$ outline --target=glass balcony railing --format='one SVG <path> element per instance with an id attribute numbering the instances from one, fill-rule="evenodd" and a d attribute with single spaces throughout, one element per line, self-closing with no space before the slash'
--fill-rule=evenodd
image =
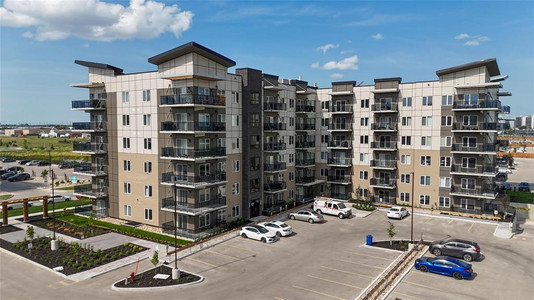
<path id="1" fill-rule="evenodd" d="M 107 189 L 109 189 L 105 186 L 97 186 L 93 187 L 92 185 L 77 185 L 75 186 L 74 187 L 74 194 L 77 194 L 91 198 L 100 198 L 107 197 Z"/>
<path id="2" fill-rule="evenodd" d="M 286 124 L 284 123 L 264 123 L 264 130 L 271 131 L 275 131 L 286 130 L 287 128 Z"/>
<path id="3" fill-rule="evenodd" d="M 297 123 L 296 126 L 296 130 L 314 130 L 316 129 L 316 125 L 311 123 Z"/>
<path id="4" fill-rule="evenodd" d="M 161 131 L 226 131 L 226 124 L 222 122 L 161 122 Z"/>
<path id="5" fill-rule="evenodd" d="M 279 171 L 287 169 L 287 165 L 284 161 L 283 163 L 265 163 L 264 166 L 264 171 Z"/>
<path id="6" fill-rule="evenodd" d="M 451 151 L 462 152 L 491 152 L 489 153 L 497 152 L 498 146 L 498 144 L 464 144 L 454 143 L 456 144 L 452 144 Z"/>
<path id="7" fill-rule="evenodd" d="M 219 172 L 210 174 L 191 176 L 176 174 L 172 172 L 162 173 L 162 182 L 164 183 L 185 185 L 196 186 L 200 186 L 215 183 L 226 181 L 226 172 Z"/>
<path id="8" fill-rule="evenodd" d="M 350 197 L 350 195 L 345 193 L 341 193 L 333 192 L 330 195 L 331 199 L 332 198 L 343 200 L 348 200 Z"/>
<path id="9" fill-rule="evenodd" d="M 331 165 L 339 165 L 352 166 L 352 158 L 329 158 L 328 160 L 328 164 Z"/>
<path id="10" fill-rule="evenodd" d="M 479 123 L 473 124 L 457 123 L 453 123 L 452 130 L 479 130 L 479 131 L 483 130 L 494 131 L 502 129 L 499 127 L 501 127 L 499 123 L 487 123 L 481 122 Z"/>
<path id="11" fill-rule="evenodd" d="M 398 112 L 398 105 L 396 104 L 375 104 L 371 106 L 371 111 L 376 112 Z"/>
<path id="12" fill-rule="evenodd" d="M 496 174 L 498 171 L 498 167 L 494 165 L 484 165 L 464 166 L 456 164 L 451 165 L 451 172 L 457 173 L 474 174 Z"/>
<path id="13" fill-rule="evenodd" d="M 459 101 L 455 101 L 453 104 L 453 109 L 501 109 L 501 102 L 498 100 L 484 100 L 473 103 L 466 102 L 461 100 Z"/>
<path id="14" fill-rule="evenodd" d="M 162 152 L 161 157 L 180 158 L 202 158 L 211 157 L 226 156 L 226 147 L 218 147 L 207 149 L 203 149 L 199 150 L 195 149 L 188 149 L 169 147 L 162 148 Z"/>
<path id="15" fill-rule="evenodd" d="M 91 176 L 106 176 L 108 173 L 108 167 L 104 165 L 100 166 L 91 166 L 91 168 L 87 169 L 76 169 L 75 167 L 74 172 L 76 173 L 85 174 Z"/>
<path id="16" fill-rule="evenodd" d="M 271 110 L 274 111 L 285 111 L 287 110 L 287 106 L 286 103 L 264 103 L 264 110 L 267 111 Z"/>
<path id="17" fill-rule="evenodd" d="M 107 144 L 103 143 L 80 142 L 74 142 L 73 145 L 73 151 L 78 152 L 88 152 L 97 154 L 98 153 L 106 153 L 107 151 Z"/>
<path id="18" fill-rule="evenodd" d="M 328 183 L 329 182 L 342 183 L 351 183 L 351 179 L 352 180 L 350 175 L 329 175 L 327 178 Z"/>
<path id="19" fill-rule="evenodd" d="M 106 122 L 100 121 L 97 121 L 93 122 L 76 122 L 72 123 L 73 130 L 84 131 L 106 131 Z"/>
<path id="20" fill-rule="evenodd" d="M 370 165 L 371 167 L 380 168 L 396 168 L 397 164 L 397 161 L 395 160 L 371 160 Z"/>
<path id="21" fill-rule="evenodd" d="M 302 184 L 313 183 L 315 180 L 315 176 L 297 176 L 296 179 L 296 183 L 298 184 Z"/>
<path id="22" fill-rule="evenodd" d="M 398 128 L 397 123 L 372 123 L 371 125 L 371 129 L 377 131 L 384 130 L 388 131 L 397 130 Z"/>
<path id="23" fill-rule="evenodd" d="M 452 185 L 451 188 L 450 193 L 453 194 L 458 194 L 472 196 L 477 197 L 475 196 L 488 197 L 494 197 L 498 194 L 499 188 L 495 185 L 470 186 Z"/>
<path id="24" fill-rule="evenodd" d="M 348 105 L 344 105 L 346 106 L 330 106 L 329 108 L 329 112 L 334 113 L 352 113 L 353 111 L 353 107 Z"/>
<path id="25" fill-rule="evenodd" d="M 352 140 L 334 140 L 328 142 L 327 147 L 336 148 L 351 148 L 352 146 Z"/>
<path id="26" fill-rule="evenodd" d="M 285 182 L 281 182 L 271 181 L 273 182 L 268 182 L 264 184 L 264 191 L 267 192 L 272 192 L 281 191 L 286 189 L 286 184 Z"/>
<path id="27" fill-rule="evenodd" d="M 287 144 L 282 142 L 275 142 L 273 143 L 264 143 L 264 151 L 281 151 L 286 150 Z"/>
<path id="28" fill-rule="evenodd" d="M 187 104 L 206 105 L 225 106 L 225 97 L 222 95 L 209 95 L 187 94 L 179 94 L 177 95 L 165 95 L 160 97 L 160 101 L 161 105 L 172 105 Z"/>
<path id="29" fill-rule="evenodd" d="M 316 144 L 315 145 L 315 141 L 300 141 L 302 142 L 297 141 L 296 144 L 296 148 L 314 148 Z"/>
<path id="30" fill-rule="evenodd" d="M 395 188 L 396 186 L 396 179 L 390 178 L 391 179 L 375 178 L 371 178 L 370 182 L 371 186 L 383 187 L 388 188 Z"/>
<path id="31" fill-rule="evenodd" d="M 106 107 L 106 100 L 76 100 L 72 101 L 72 109 L 105 109 Z"/>
<path id="32" fill-rule="evenodd" d="M 315 163 L 315 158 L 310 158 L 306 159 L 297 159 L 296 162 L 296 166 L 307 166 L 314 165 Z"/>
<path id="33" fill-rule="evenodd" d="M 371 142 L 371 148 L 374 149 L 394 150 L 398 149 L 397 148 L 397 143 L 395 142 Z"/>
<path id="34" fill-rule="evenodd" d="M 310 103 L 303 103 L 301 104 L 297 104 L 296 107 L 296 112 L 315 112 L 315 105 Z"/>
<path id="35" fill-rule="evenodd" d="M 177 201 L 171 197 L 165 198 L 162 201 L 162 209 L 170 211 L 174 211 L 176 205 L 177 212 L 199 214 L 208 212 L 226 206 L 226 197 L 220 196 L 213 199 L 208 200 L 204 201 L 197 200 L 193 203 L 181 201 Z"/>
<path id="36" fill-rule="evenodd" d="M 331 123 L 329 124 L 328 125 L 328 130 L 352 130 L 353 126 L 352 127 L 352 123 Z"/>

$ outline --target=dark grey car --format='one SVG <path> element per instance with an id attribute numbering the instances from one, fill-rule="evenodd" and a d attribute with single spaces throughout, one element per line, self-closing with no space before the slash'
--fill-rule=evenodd
<path id="1" fill-rule="evenodd" d="M 448 239 L 432 242 L 428 250 L 433 254 L 437 256 L 443 255 L 457 257 L 462 259 L 468 262 L 479 259 L 481 255 L 481 250 L 479 245 L 475 242 L 465 240 L 455 239 Z"/>

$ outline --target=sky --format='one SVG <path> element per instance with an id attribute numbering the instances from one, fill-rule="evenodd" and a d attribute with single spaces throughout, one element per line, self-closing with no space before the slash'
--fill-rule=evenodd
<path id="1" fill-rule="evenodd" d="M 511 92 L 514 96 L 501 98 L 503 105 L 511 105 L 511 116 L 534 115 L 534 1 L 371 1 L 192 1 L 142 0 L 122 1 L 100 0 L 2 0 L 0 6 L 0 124 L 68 124 L 89 119 L 87 113 L 70 111 L 71 101 L 88 99 L 88 90 L 68 86 L 74 83 L 88 82 L 87 68 L 73 63 L 77 59 L 108 64 L 124 69 L 125 73 L 153 71 L 157 68 L 146 59 L 193 40 L 237 62 L 237 66 L 228 70 L 233 73 L 235 68 L 250 67 L 288 79 L 298 78 L 323 87 L 331 87 L 331 82 L 348 80 L 372 84 L 374 78 L 402 77 L 403 82 L 437 80 L 435 71 L 469 62 L 496 57 L 501 73 L 510 76 L 503 84 L 503 90 Z"/>

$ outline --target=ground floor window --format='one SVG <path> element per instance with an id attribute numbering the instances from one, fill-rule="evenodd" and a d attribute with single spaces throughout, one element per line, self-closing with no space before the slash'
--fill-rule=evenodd
<path id="1" fill-rule="evenodd" d="M 129 205 L 124 205 L 124 215 L 130 217 L 131 217 L 132 213 L 131 206 Z"/>
<path id="2" fill-rule="evenodd" d="M 402 192 L 400 194 L 400 201 L 403 202 L 409 202 L 410 200 L 410 193 Z"/>
<path id="3" fill-rule="evenodd" d="M 474 210 L 475 208 L 475 200 L 473 199 L 460 199 L 460 204 L 462 209 L 470 210 Z"/>
<path id="4" fill-rule="evenodd" d="M 200 228 L 209 226 L 210 224 L 210 215 L 208 214 L 204 214 L 199 216 L 199 226 Z"/>
<path id="5" fill-rule="evenodd" d="M 146 220 L 152 220 L 152 209 L 145 209 L 144 211 L 145 217 L 144 215 L 145 219 Z"/>
<path id="6" fill-rule="evenodd" d="M 222 209 L 217 211 L 217 221 L 221 223 L 224 223 L 226 219 L 226 209 Z"/>
<path id="7" fill-rule="evenodd" d="M 428 195 L 420 195 L 420 204 L 423 205 L 430 205 L 430 196 Z"/>
<path id="8" fill-rule="evenodd" d="M 439 206 L 442 207 L 448 207 L 446 208 L 450 207 L 450 197 L 440 197 L 439 200 Z"/>

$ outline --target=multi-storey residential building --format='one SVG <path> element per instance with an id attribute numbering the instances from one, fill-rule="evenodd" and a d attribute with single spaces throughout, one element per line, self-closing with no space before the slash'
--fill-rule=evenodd
<path id="1" fill-rule="evenodd" d="M 498 91 L 505 76 L 501 77 L 495 58 L 437 71 L 438 80 L 403 83 L 400 77 L 375 79 L 374 85 L 360 86 L 355 81 L 333 82 L 331 88 L 318 88 L 300 80 L 287 80 L 249 68 L 236 69 L 235 75 L 228 72 L 234 61 L 196 43 L 189 43 L 148 59 L 158 70 L 126 75 L 122 69 L 106 64 L 81 61 L 75 63 L 89 68 L 89 83 L 72 85 L 89 89 L 89 100 L 72 101 L 72 109 L 89 112 L 91 122 L 73 123 L 73 129 L 91 133 L 91 142 L 74 143 L 74 151 L 91 154 L 92 170 L 82 172 L 92 178 L 91 186 L 77 187 L 74 193 L 92 198 L 94 213 L 99 216 L 110 216 L 174 230 L 175 224 L 181 236 L 196 238 L 222 223 L 240 218 L 251 218 L 278 210 L 291 201 L 307 201 L 320 194 L 337 199 L 363 198 L 382 203 L 414 204 L 419 207 L 481 213 L 498 197 L 494 183 L 499 111 L 510 111 L 501 105 L 499 97 L 511 94 Z"/>

